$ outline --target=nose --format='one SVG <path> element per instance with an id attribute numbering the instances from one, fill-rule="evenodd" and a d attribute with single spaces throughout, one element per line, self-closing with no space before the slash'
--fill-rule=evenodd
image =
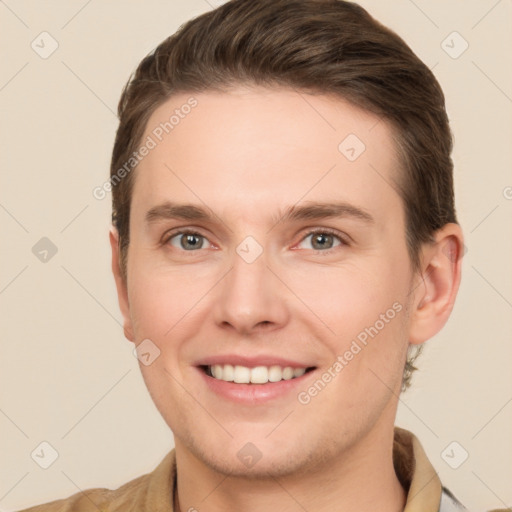
<path id="1" fill-rule="evenodd" d="M 287 288 L 277 276 L 277 272 L 269 266 L 265 251 L 255 261 L 249 262 L 235 252 L 232 259 L 232 265 L 230 270 L 221 281 L 217 287 L 215 301 L 215 321 L 221 328 L 235 330 L 240 334 L 247 335 L 260 331 L 266 332 L 283 327 L 289 321 L 289 312 L 286 300 Z"/>

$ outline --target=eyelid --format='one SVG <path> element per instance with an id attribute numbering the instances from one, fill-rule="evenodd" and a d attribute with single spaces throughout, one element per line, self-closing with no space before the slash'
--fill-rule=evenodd
<path id="1" fill-rule="evenodd" d="M 342 246 L 346 246 L 350 245 L 351 240 L 349 236 L 336 230 L 336 229 L 324 227 L 319 227 L 317 228 L 308 228 L 304 235 L 302 235 L 299 241 L 292 247 L 295 247 L 305 240 L 308 237 L 319 233 L 331 235 L 335 237 L 340 241 Z M 318 252 L 328 253 L 336 250 L 338 246 L 332 248 L 320 251 Z M 314 248 L 310 250 L 315 250 Z"/>
<path id="2" fill-rule="evenodd" d="M 188 228 L 176 228 L 165 232 L 162 236 L 160 243 L 160 245 L 165 245 L 169 244 L 170 240 L 178 235 L 196 235 L 201 237 L 207 240 L 211 245 L 215 245 L 210 241 L 209 237 L 202 233 L 200 229 L 196 228 Z M 190 252 L 198 252 L 196 251 L 187 251 Z"/>

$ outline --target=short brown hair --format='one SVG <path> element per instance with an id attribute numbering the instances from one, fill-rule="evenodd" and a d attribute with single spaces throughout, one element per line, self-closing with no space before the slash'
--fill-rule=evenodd
<path id="1" fill-rule="evenodd" d="M 443 93 L 431 70 L 421 61 L 398 35 L 375 20 L 360 5 L 340 0 L 232 0 L 214 10 L 190 20 L 143 59 L 123 90 L 118 106 L 119 124 L 114 145 L 110 170 L 113 198 L 112 220 L 119 233 L 121 272 L 126 280 L 130 209 L 134 172 L 128 172 L 120 181 L 118 172 L 140 145 L 149 118 L 156 109 L 174 94 L 212 90 L 222 91 L 239 84 L 251 84 L 272 87 L 283 86 L 314 94 L 333 94 L 386 120 L 392 128 L 401 165 L 400 179 L 393 183 L 404 203 L 407 245 L 413 268 L 418 269 L 421 244 L 433 241 L 432 234 L 447 223 L 456 221 L 451 157 L 452 141 Z M 416 355 L 408 357 L 404 373 L 403 389 L 408 387 Z"/>

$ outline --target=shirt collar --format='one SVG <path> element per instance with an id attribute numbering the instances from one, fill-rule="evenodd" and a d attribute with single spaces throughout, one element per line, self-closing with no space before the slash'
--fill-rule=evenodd
<path id="1" fill-rule="evenodd" d="M 437 473 L 428 459 L 419 441 L 414 434 L 402 428 L 394 427 L 393 460 L 396 474 L 407 494 L 404 512 L 430 512 L 439 510 L 442 490 L 442 485 Z"/>

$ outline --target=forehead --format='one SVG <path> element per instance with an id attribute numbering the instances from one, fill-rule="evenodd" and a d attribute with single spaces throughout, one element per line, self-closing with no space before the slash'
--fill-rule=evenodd
<path id="1" fill-rule="evenodd" d="M 172 97 L 155 111 L 148 121 L 143 139 L 153 147 L 136 167 L 132 203 L 133 211 L 147 209 L 167 200 L 181 200 L 191 203 L 200 204 L 250 222 L 260 222 L 260 214 L 269 213 L 269 218 L 275 218 L 275 209 L 305 201 L 343 201 L 371 207 L 378 216 L 379 208 L 395 214 L 402 204 L 392 183 L 398 172 L 393 133 L 387 123 L 376 116 L 353 106 L 339 97 L 306 94 L 294 90 L 238 87 L 227 92 L 208 91 L 197 94 L 180 93 Z"/>

